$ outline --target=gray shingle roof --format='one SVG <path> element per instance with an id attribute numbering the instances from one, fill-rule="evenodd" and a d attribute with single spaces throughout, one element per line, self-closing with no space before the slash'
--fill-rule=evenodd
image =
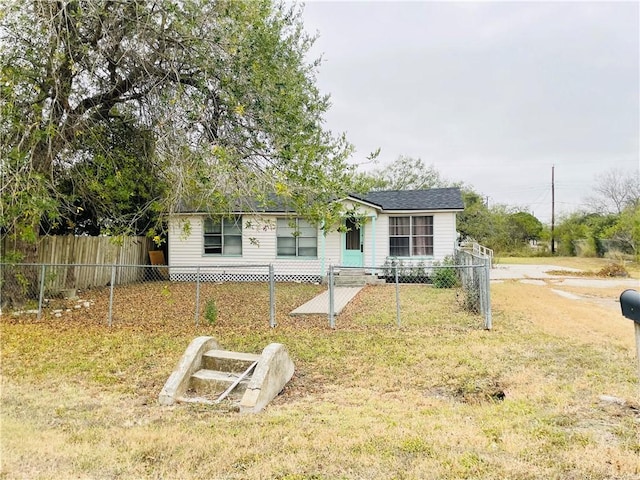
<path id="1" fill-rule="evenodd" d="M 379 206 L 385 211 L 402 210 L 462 210 L 464 206 L 461 193 L 459 188 L 435 188 L 437 189 L 419 190 L 396 190 L 376 191 L 370 192 L 365 195 L 351 195 L 352 198 L 358 199 Z"/>
<path id="2" fill-rule="evenodd" d="M 413 210 L 420 211 L 447 210 L 462 210 L 464 206 L 461 193 L 459 188 L 439 188 L 424 190 L 396 190 L 374 191 L 364 195 L 349 195 L 352 199 L 360 200 L 379 207 L 385 211 Z M 243 206 L 238 205 L 234 210 L 235 212 L 244 211 L 254 211 L 266 213 L 272 213 L 293 212 L 276 195 L 270 195 L 266 204 L 258 204 L 254 201 L 249 201 Z M 181 203 L 177 209 L 177 213 L 204 213 L 205 209 Z"/>
<path id="3" fill-rule="evenodd" d="M 240 200 L 236 200 L 233 205 L 229 205 L 229 213 L 251 212 L 272 213 L 293 213 L 293 209 L 287 205 L 282 198 L 272 194 L 268 194 L 263 202 L 259 202 L 253 198 L 247 198 Z M 208 211 L 205 204 L 195 205 L 181 200 L 176 209 L 176 213 L 207 213 Z"/>

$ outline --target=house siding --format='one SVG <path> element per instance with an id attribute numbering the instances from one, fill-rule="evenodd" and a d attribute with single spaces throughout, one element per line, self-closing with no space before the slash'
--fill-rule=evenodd
<path id="1" fill-rule="evenodd" d="M 456 237 L 456 212 L 447 212 L 434 214 L 434 260 L 442 261 L 447 256 L 451 256 L 454 252 Z"/>
<path id="2" fill-rule="evenodd" d="M 329 265 L 337 265 L 340 263 L 341 255 L 341 246 L 342 244 L 341 233 L 334 231 L 329 233 L 324 237 L 325 247 L 324 253 L 325 255 L 325 265 L 328 270 Z M 319 255 L 321 255 L 321 251 L 319 251 Z"/>
<path id="3" fill-rule="evenodd" d="M 277 258 L 275 220 L 279 216 L 259 217 L 248 215 L 242 215 L 242 256 L 208 255 L 203 254 L 203 235 L 204 215 L 194 214 L 173 217 L 169 220 L 168 245 L 169 265 L 173 267 L 206 267 L 254 265 L 263 265 L 274 264 L 275 274 L 282 276 L 320 276 L 324 274 L 323 270 L 328 264 L 326 259 L 323 263 L 322 256 L 324 247 L 328 258 L 335 257 L 335 248 L 330 238 L 322 238 L 322 231 L 318 230 L 318 258 L 303 257 L 297 258 Z M 185 274 L 189 269 L 172 268 L 172 272 Z M 184 230 L 185 221 L 189 224 L 188 235 Z M 251 223 L 251 227 L 246 228 L 247 223 Z"/>
<path id="4" fill-rule="evenodd" d="M 242 215 L 242 256 L 208 255 L 203 254 L 203 229 L 205 214 L 182 214 L 169 218 L 168 241 L 168 260 L 172 273 L 180 274 L 185 279 L 189 278 L 186 273 L 195 271 L 185 267 L 212 267 L 233 266 L 228 272 L 248 272 L 239 266 L 273 264 L 276 277 L 281 280 L 292 280 L 299 279 L 315 281 L 325 275 L 330 265 L 341 265 L 343 245 L 343 233 L 334 231 L 326 235 L 318 228 L 318 258 L 301 257 L 297 258 L 277 258 L 276 245 L 277 240 L 275 222 L 280 215 L 265 214 L 261 216 Z M 364 227 L 364 266 L 370 268 L 383 266 L 389 257 L 389 217 L 396 215 L 433 215 L 434 251 L 433 256 L 406 258 L 407 261 L 440 261 L 454 252 L 456 236 L 456 211 L 422 212 L 379 212 L 367 206 L 360 206 L 357 212 L 366 216 Z M 262 279 L 267 270 L 262 266 L 252 278 Z M 184 230 L 185 221 L 189 223 L 189 229 Z M 246 228 L 248 222 L 251 226 Z"/>
<path id="5" fill-rule="evenodd" d="M 386 214 L 381 214 L 376 218 L 375 223 L 376 240 L 375 251 L 375 261 L 373 267 L 378 267 L 384 264 L 389 254 L 389 216 Z"/>
<path id="6" fill-rule="evenodd" d="M 433 215 L 433 224 L 434 246 L 433 256 L 425 257 L 417 257 L 422 260 L 433 261 L 442 261 L 445 257 L 453 254 L 455 245 L 456 235 L 456 212 L 418 212 L 414 213 L 405 212 L 391 214 L 383 213 L 378 216 L 375 223 L 376 239 L 375 266 L 382 266 L 389 257 L 389 217 L 400 215 Z M 366 266 L 372 266 L 368 262 Z"/>

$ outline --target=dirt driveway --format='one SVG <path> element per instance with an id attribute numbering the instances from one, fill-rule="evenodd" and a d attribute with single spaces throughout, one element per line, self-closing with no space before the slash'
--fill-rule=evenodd
<path id="1" fill-rule="evenodd" d="M 508 264 L 498 264 L 491 271 L 491 280 L 495 281 L 511 279 L 519 280 L 526 279 L 553 279 L 570 280 L 569 284 L 576 286 L 604 286 L 608 287 L 621 286 L 626 286 L 626 288 L 640 288 L 640 280 L 625 278 L 587 278 L 579 276 L 563 275 L 552 275 L 546 272 L 553 271 L 563 271 L 567 272 L 571 271 L 580 272 L 578 269 L 551 265 Z"/>
<path id="2" fill-rule="evenodd" d="M 619 309 L 619 294 L 628 289 L 640 289 L 640 280 L 627 278 L 600 278 L 565 275 L 551 275 L 547 271 L 580 272 L 578 269 L 548 265 L 501 264 L 491 270 L 491 283 L 498 283 L 510 280 L 525 284 L 549 287 L 553 293 L 570 300 L 588 300 L 606 307 Z"/>
<path id="3" fill-rule="evenodd" d="M 619 296 L 626 289 L 640 290 L 640 280 L 625 278 L 601 278 L 564 275 L 552 275 L 546 272 L 557 270 L 578 272 L 579 270 L 551 265 L 500 264 L 491 270 L 492 301 L 496 310 L 517 311 L 550 333 L 568 336 L 588 342 L 617 344 L 629 349 L 632 355 L 634 342 L 633 323 L 621 315 Z"/>

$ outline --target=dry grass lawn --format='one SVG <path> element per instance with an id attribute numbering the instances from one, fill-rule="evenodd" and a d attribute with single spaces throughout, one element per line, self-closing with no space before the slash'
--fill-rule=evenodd
<path id="1" fill-rule="evenodd" d="M 482 319 L 460 310 L 455 291 L 412 285 L 401 288 L 402 328 L 395 327 L 395 290 L 391 287 L 366 287 L 338 318 L 336 330 L 329 330 L 326 317 L 292 318 L 285 314 L 318 292 L 319 286 L 277 285 L 278 328 L 268 328 L 268 293 L 264 285 L 208 285 L 201 299 L 215 298 L 219 313 L 216 324 L 194 324 L 190 285 L 129 287 L 119 290 L 113 328 L 105 326 L 104 292 L 95 291 L 96 305 L 55 318 L 49 313 L 40 322 L 29 316 L 0 316 L 2 341 L 1 478 L 180 479 L 603 479 L 640 479 L 640 406 L 632 323 L 607 306 L 562 298 L 549 287 L 509 282 L 493 285 L 494 330 L 482 330 Z M 270 342 L 284 342 L 295 361 L 296 373 L 282 394 L 260 415 L 238 415 L 226 405 L 159 407 L 156 397 L 188 343 L 197 335 L 213 335 L 226 348 L 257 353 Z M 614 396 L 617 401 L 603 401 L 602 395 Z"/>

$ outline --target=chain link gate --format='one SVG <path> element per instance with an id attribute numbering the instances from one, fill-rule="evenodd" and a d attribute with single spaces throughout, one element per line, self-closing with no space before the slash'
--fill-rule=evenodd
<path id="1" fill-rule="evenodd" d="M 421 285 L 436 289 L 455 289 L 459 304 L 464 310 L 483 316 L 483 327 L 489 331 L 492 327 L 492 318 L 490 296 L 490 258 L 459 250 L 454 257 L 448 258 L 443 261 L 427 264 L 423 262 L 409 263 L 401 259 L 389 259 L 382 267 L 370 268 L 339 266 L 330 266 L 327 277 L 329 293 L 329 308 L 328 319 L 330 328 L 335 328 L 336 312 L 335 303 L 344 303 L 343 294 L 351 297 L 352 293 L 343 288 L 348 285 L 383 284 L 395 286 L 396 325 L 400 327 L 403 323 L 402 318 L 402 291 L 409 285 Z"/>

